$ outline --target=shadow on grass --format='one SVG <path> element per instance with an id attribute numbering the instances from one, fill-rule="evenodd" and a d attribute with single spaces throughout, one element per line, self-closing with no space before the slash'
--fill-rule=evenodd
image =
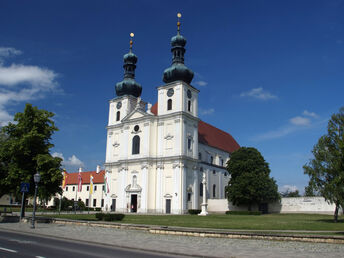
<path id="1" fill-rule="evenodd" d="M 344 219 L 338 219 L 337 223 L 334 222 L 334 219 L 319 219 L 315 221 L 317 221 L 327 223 L 335 224 L 340 223 L 344 223 Z"/>

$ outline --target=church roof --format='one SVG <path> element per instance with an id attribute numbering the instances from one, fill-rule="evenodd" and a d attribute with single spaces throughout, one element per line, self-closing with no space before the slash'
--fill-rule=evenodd
<path id="1" fill-rule="evenodd" d="M 200 119 L 198 126 L 198 141 L 203 144 L 231 153 L 240 148 L 240 146 L 236 141 L 230 134 L 215 127 L 201 120 Z M 155 115 L 157 115 L 158 107 L 158 103 L 156 103 L 151 107 L 151 112 Z"/>
<path id="2" fill-rule="evenodd" d="M 98 174 L 94 171 L 81 172 L 82 180 L 82 184 L 90 184 L 90 177 L 92 174 L 93 178 L 93 183 L 95 184 L 104 183 L 104 177 L 105 171 L 103 170 L 101 170 Z M 77 185 L 78 183 L 78 172 L 72 173 L 68 173 L 67 171 L 66 185 Z"/>

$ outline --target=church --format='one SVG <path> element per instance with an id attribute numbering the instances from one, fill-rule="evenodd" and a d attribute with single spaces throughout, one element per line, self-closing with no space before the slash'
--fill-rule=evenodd
<path id="1" fill-rule="evenodd" d="M 186 40 L 180 33 L 180 14 L 178 14 L 177 33 L 171 40 L 172 64 L 163 73 L 163 85 L 157 87 L 158 99 L 154 105 L 145 102 L 141 97 L 142 87 L 135 79 L 135 71 L 138 58 L 133 52 L 132 48 L 133 42 L 131 38 L 129 53 L 124 55 L 124 77 L 122 81 L 117 83 L 115 87 L 117 96 L 109 101 L 109 115 L 107 127 L 107 133 L 105 167 L 104 175 L 106 187 L 101 207 L 105 211 L 148 213 L 184 214 L 189 209 L 200 209 L 203 194 L 212 199 L 225 199 L 225 187 L 228 183 L 229 175 L 225 168 L 226 163 L 229 159 L 232 152 L 238 149 L 239 145 L 231 135 L 203 121 L 198 118 L 198 96 L 201 92 L 191 84 L 194 74 L 184 63 Z M 203 189 L 202 178 L 204 174 L 206 179 L 206 193 Z"/>

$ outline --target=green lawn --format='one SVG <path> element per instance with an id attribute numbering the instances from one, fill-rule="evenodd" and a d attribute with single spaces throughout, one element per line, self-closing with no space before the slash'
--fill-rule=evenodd
<path id="1" fill-rule="evenodd" d="M 304 230 L 319 231 L 323 230 L 334 231 L 344 231 L 344 216 L 340 216 L 340 222 L 336 223 L 333 222 L 333 216 L 329 215 L 305 214 L 272 214 L 256 216 L 252 215 L 212 215 L 203 217 L 195 215 L 130 215 L 125 216 L 123 220 L 119 223 L 141 224 L 167 226 L 175 226 L 201 228 L 228 229 L 268 230 Z M 96 220 L 95 215 L 93 214 L 63 214 L 59 215 L 49 215 L 58 218 L 63 218 L 83 220 Z"/>

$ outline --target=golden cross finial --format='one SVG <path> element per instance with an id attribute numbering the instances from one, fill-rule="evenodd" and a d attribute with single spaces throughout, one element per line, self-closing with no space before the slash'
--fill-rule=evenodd
<path id="1" fill-rule="evenodd" d="M 130 43 L 130 52 L 132 49 L 133 41 L 134 33 L 130 33 L 130 38 L 131 36 Z"/>
<path id="2" fill-rule="evenodd" d="M 179 13 L 177 14 L 178 20 L 177 24 L 178 30 L 178 35 L 180 31 L 180 25 L 181 25 L 180 21 L 181 15 L 182 17 L 181 13 Z"/>

